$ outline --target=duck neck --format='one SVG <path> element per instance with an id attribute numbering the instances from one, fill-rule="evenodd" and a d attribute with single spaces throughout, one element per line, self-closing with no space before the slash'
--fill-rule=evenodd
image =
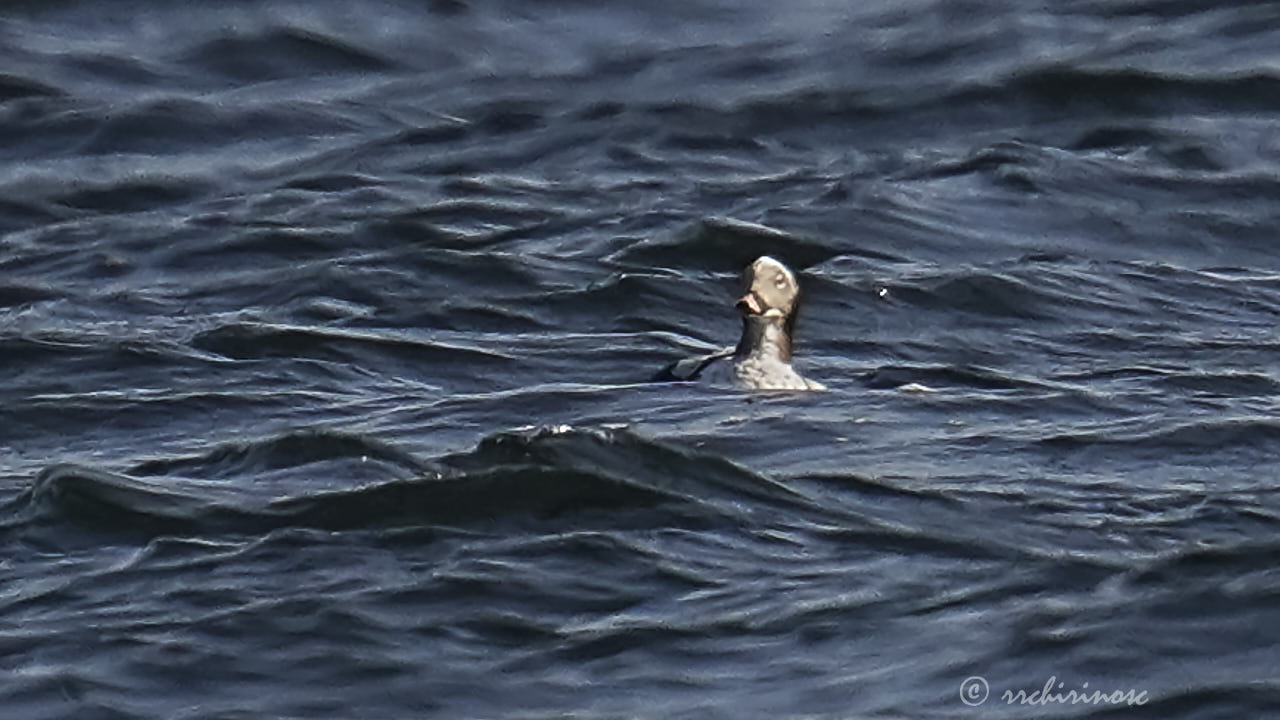
<path id="1" fill-rule="evenodd" d="M 775 358 L 787 364 L 791 361 L 791 324 L 782 318 L 746 314 L 743 318 L 743 331 L 739 342 L 735 350 L 735 356 L 741 358 L 751 356 Z"/>

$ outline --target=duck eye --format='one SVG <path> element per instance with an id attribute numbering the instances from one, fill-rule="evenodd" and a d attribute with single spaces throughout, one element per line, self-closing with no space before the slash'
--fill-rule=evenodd
<path id="1" fill-rule="evenodd" d="M 779 289 L 782 289 L 786 287 L 787 283 L 785 276 L 781 275 L 776 275 L 774 281 L 775 286 Z"/>

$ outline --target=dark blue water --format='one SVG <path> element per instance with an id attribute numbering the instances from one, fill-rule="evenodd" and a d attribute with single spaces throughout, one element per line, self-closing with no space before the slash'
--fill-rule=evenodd
<path id="1" fill-rule="evenodd" d="M 0 16 L 0 703 L 4 718 L 1251 718 L 1280 717 L 1280 497 L 1274 466 L 1280 450 L 1280 6 L 1274 3 L 889 1 L 524 3 L 489 1 L 171 4 L 12 3 Z M 734 343 L 736 273 L 765 252 L 791 264 L 807 294 L 796 347 L 801 371 L 832 389 L 817 395 L 760 394 L 644 382 L 667 361 Z M 1049 682 L 1053 691 L 1125 691 L 1143 704 L 1028 699 Z M 990 694 L 980 706 L 962 703 L 961 683 L 980 675 Z"/>

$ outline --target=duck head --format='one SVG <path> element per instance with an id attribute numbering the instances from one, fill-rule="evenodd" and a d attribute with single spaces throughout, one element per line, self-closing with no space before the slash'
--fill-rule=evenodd
<path id="1" fill-rule="evenodd" d="M 739 354 L 776 350 L 782 360 L 789 361 L 791 357 L 791 340 L 799 297 L 799 287 L 793 272 L 779 261 L 769 256 L 761 256 L 744 270 L 743 281 L 744 294 L 734 305 L 744 318 L 743 334 L 737 349 Z"/>

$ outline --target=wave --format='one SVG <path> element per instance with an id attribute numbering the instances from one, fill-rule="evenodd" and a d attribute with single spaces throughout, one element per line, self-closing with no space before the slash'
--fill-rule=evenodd
<path id="1" fill-rule="evenodd" d="M 395 71 L 398 66 L 396 62 L 371 50 L 357 47 L 337 37 L 293 27 L 276 27 L 257 34 L 220 37 L 197 46 L 186 54 L 182 61 L 203 70 L 214 72 L 236 82 L 260 82 L 303 74 L 378 73 Z"/>
<path id="2" fill-rule="evenodd" d="M 93 125 L 81 137 L 77 150 L 86 155 L 108 155 L 114 153 L 139 153 L 159 155 L 186 154 L 201 148 L 213 149 L 253 141 L 288 139 L 302 132 L 317 135 L 337 134 L 352 129 L 344 115 L 316 103 L 233 104 L 200 97 L 192 97 L 176 94 L 157 99 L 149 97 L 115 108 L 111 112 L 93 117 Z M 46 131 L 72 132 L 80 127 L 72 124 L 84 118 L 56 119 Z"/>
<path id="3" fill-rule="evenodd" d="M 14 100 L 32 98 L 55 97 L 63 94 L 58 89 L 35 80 L 17 75 L 6 73 L 0 73 L 0 102 L 8 102 Z"/>
<path id="4" fill-rule="evenodd" d="M 63 463 L 43 470 L 29 489 L 0 510 L 0 530 L 31 545 L 54 547 L 97 540 L 103 534 L 142 544 L 159 537 L 234 538 L 297 530 L 388 533 L 415 530 L 508 533 L 667 527 L 770 534 L 778 527 L 796 529 L 871 552 L 913 553 L 947 558 L 1020 558 L 1060 565 L 1057 534 L 1000 508 L 987 508 L 1003 518 L 998 530 L 968 522 L 974 505 L 949 493 L 862 478 L 852 473 L 810 475 L 781 481 L 753 471 L 719 455 L 697 451 L 616 428 L 546 427 L 490 434 L 473 449 L 427 461 L 364 435 L 329 432 L 291 433 L 255 442 L 226 445 L 197 456 L 144 461 L 121 473 Z M 1105 551 L 1080 553 L 1071 564 L 1091 573 L 1118 563 Z"/>
<path id="5" fill-rule="evenodd" d="M 36 284 L 7 281 L 0 281 L 0 308 L 10 308 L 54 299 L 62 297 L 62 293 L 52 288 Z"/>
<path id="6" fill-rule="evenodd" d="M 99 212 L 138 212 L 152 210 L 159 206 L 183 204 L 206 195 L 213 186 L 205 180 L 169 175 L 157 174 L 149 176 L 118 180 L 71 192 L 57 198 L 55 202 L 72 209 Z"/>
<path id="7" fill-rule="evenodd" d="M 748 523 L 781 512 L 824 515 L 830 512 L 781 484 L 717 456 L 696 453 L 620 430 L 541 429 L 491 435 L 474 450 L 428 463 L 398 449 L 362 436 L 327 433 L 294 433 L 252 443 L 223 446 L 201 456 L 146 461 L 121 474 L 67 463 L 42 470 L 31 487 L 2 510 L 3 528 L 19 533 L 53 525 L 142 536 L 264 532 L 294 527 L 334 530 L 356 530 L 428 525 L 463 526 L 518 518 L 555 519 L 608 510 L 611 525 L 635 521 L 637 512 L 662 508 L 661 521 L 696 524 L 728 519 Z M 305 468 L 308 478 L 324 470 L 347 475 L 373 458 L 383 478 L 356 487 L 265 497 L 257 487 L 275 468 Z"/>
<path id="8" fill-rule="evenodd" d="M 1134 69 L 1093 69 L 1063 66 L 1050 66 L 1012 74 L 998 89 L 970 91 L 951 100 L 993 101 L 1004 102 L 992 96 L 1006 94 L 1021 101 L 1029 100 L 1058 108 L 1070 104 L 1078 108 L 1089 106 L 1101 111 L 1101 115 L 1149 116 L 1151 108 L 1179 107 L 1189 111 L 1199 108 L 1216 112 L 1273 112 L 1280 108 L 1277 93 L 1280 89 L 1280 78 L 1269 74 L 1257 73 L 1197 75 L 1193 73 L 1179 74 L 1172 71 L 1158 72 Z"/>
<path id="9" fill-rule="evenodd" d="M 724 217 L 712 217 L 701 221 L 672 237 L 634 243 L 607 259 L 614 262 L 643 267 L 694 268 L 717 272 L 730 271 L 736 273 L 760 255 L 772 254 L 784 259 L 795 268 L 804 268 L 824 262 L 839 255 L 858 254 L 857 248 L 838 247 L 831 242 L 805 237 L 760 224 Z"/>
<path id="10" fill-rule="evenodd" d="M 910 384 L 916 384 L 931 388 L 948 387 L 965 387 L 986 390 L 1009 390 L 1047 387 L 1044 383 L 1025 378 L 1021 378 L 991 369 L 973 366 L 921 366 L 887 365 L 863 375 L 862 381 L 867 387 L 878 389 L 895 388 Z"/>
<path id="11" fill-rule="evenodd" d="M 147 460 L 133 466 L 127 473 L 136 476 L 171 475 L 224 479 L 239 475 L 248 477 L 271 469 L 309 464 L 325 460 L 349 458 L 365 462 L 371 457 L 414 472 L 427 472 L 431 467 L 411 454 L 390 445 L 365 436 L 317 430 L 289 433 L 264 441 L 222 445 L 207 453 L 192 457 Z"/>
<path id="12" fill-rule="evenodd" d="M 1154 450 L 1170 452 L 1202 454 L 1207 451 L 1237 452 L 1245 449 L 1264 450 L 1280 448 L 1280 421 L 1271 418 L 1241 417 L 1189 422 L 1156 429 L 1061 433 L 1038 441 L 1044 447 L 1065 448 L 1078 448 L 1101 445 L 1125 446 L 1132 450 Z"/>
<path id="13" fill-rule="evenodd" d="M 260 323 L 232 323 L 196 334 L 191 344 L 198 349 L 236 359 L 253 359 L 279 357 L 309 357 L 321 359 L 347 359 L 363 348 L 372 348 L 384 353 L 409 356 L 419 362 L 502 363 L 514 359 L 500 352 L 439 342 L 420 340 L 405 336 L 367 331 Z"/>

